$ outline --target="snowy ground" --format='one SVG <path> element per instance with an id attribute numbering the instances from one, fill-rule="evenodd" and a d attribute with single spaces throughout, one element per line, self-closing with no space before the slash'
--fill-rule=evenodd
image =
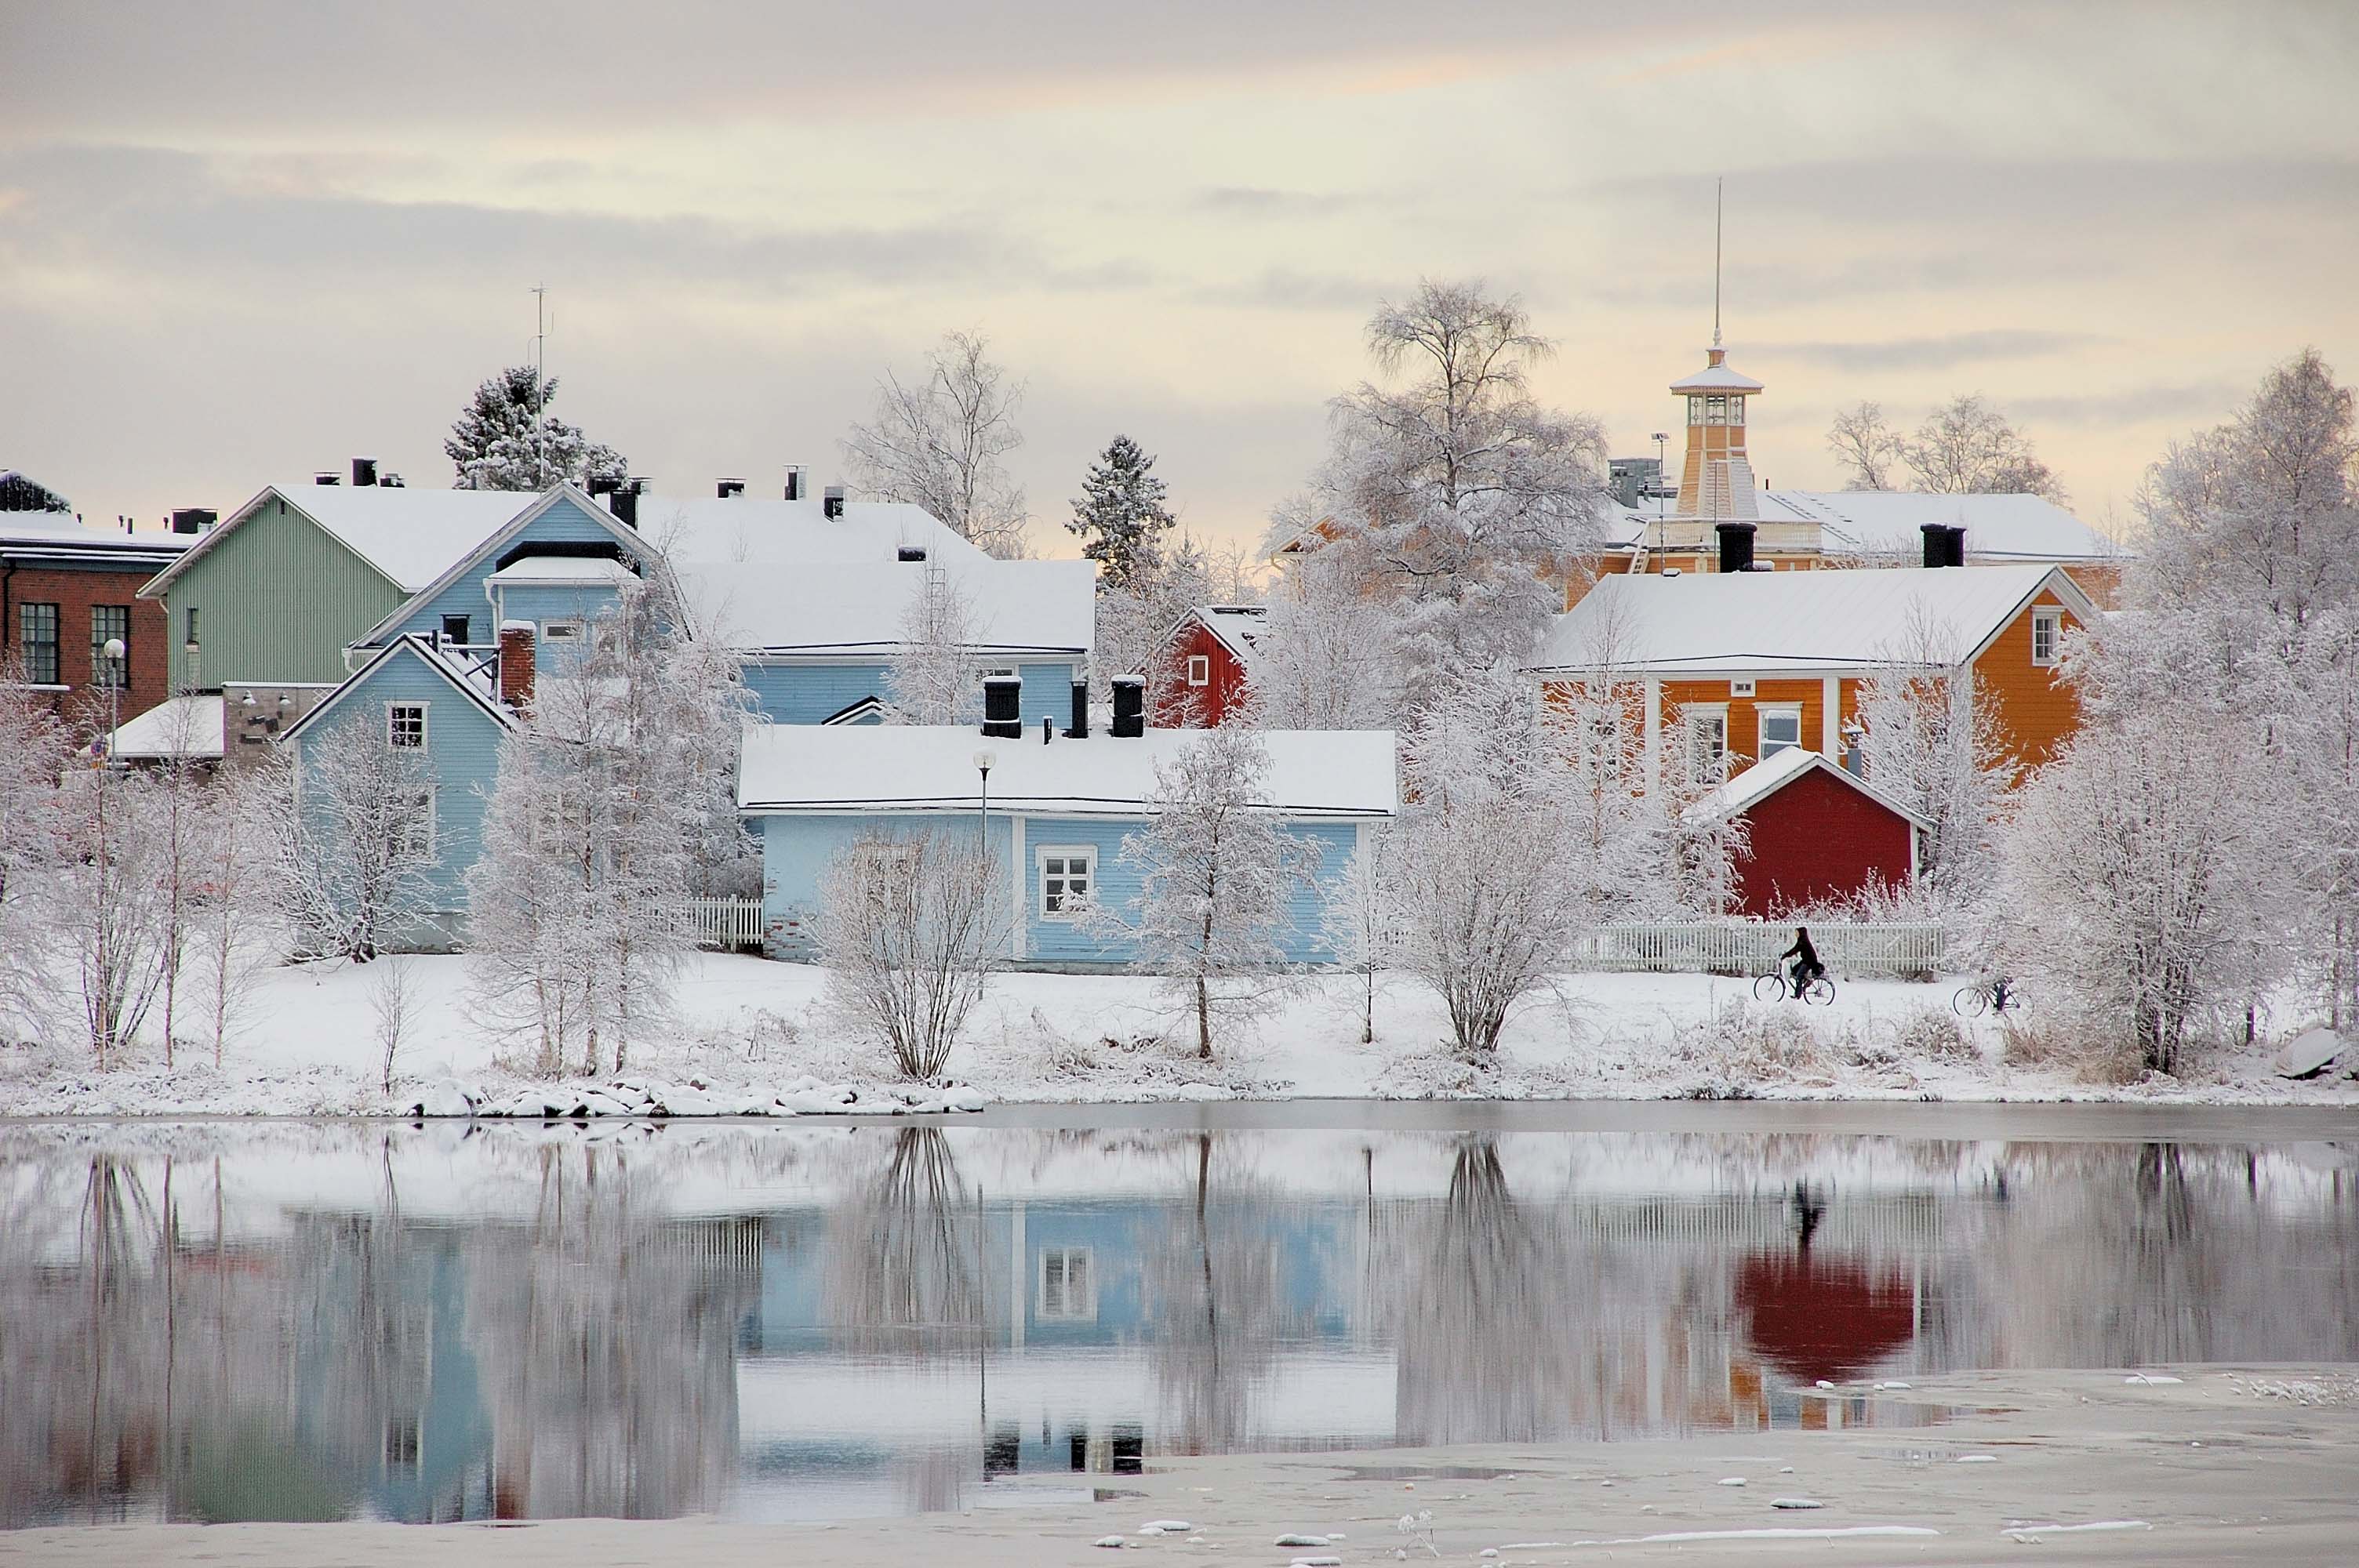
<path id="1" fill-rule="evenodd" d="M 2359 1106 L 2359 1083 L 2287 1083 L 2269 1070 L 2278 1027 L 2251 1051 L 2206 1057 L 2181 1076 L 2109 1084 L 2060 1066 L 2010 1065 L 2004 1032 L 1989 1020 L 1962 1024 L 1949 1008 L 1958 982 L 1845 981 L 1831 1009 L 1755 1002 L 1745 981 L 1687 975 L 1578 975 L 1564 979 L 1562 1002 L 1531 1006 L 1513 1024 L 1496 1062 L 1478 1069 L 1454 1058 L 1439 1001 L 1408 979 L 1387 982 L 1377 1000 L 1375 1044 L 1363 1046 L 1353 981 L 1321 978 L 1201 1063 L 1146 978 L 1017 974 L 995 978 L 949 1074 L 999 1100 L 1079 1103 L 1218 1098 L 1713 1098 L 2180 1102 Z M 397 1093 L 382 1093 L 372 968 L 323 963 L 266 971 L 215 1070 L 210 1044 L 182 1044 L 168 1072 L 158 1049 L 103 1074 L 75 1049 L 0 1047 L 0 1114 L 385 1114 L 454 1080 L 478 1094 L 506 1094 L 529 1081 L 507 1063 L 511 1047 L 479 1027 L 467 1005 L 462 957 L 409 959 L 414 1011 L 396 1063 Z M 886 1061 L 826 1021 L 817 968 L 709 954 L 693 961 L 667 1043 L 640 1051 L 629 1066 L 646 1079 L 704 1085 L 718 1101 L 816 1083 L 890 1088 Z"/>

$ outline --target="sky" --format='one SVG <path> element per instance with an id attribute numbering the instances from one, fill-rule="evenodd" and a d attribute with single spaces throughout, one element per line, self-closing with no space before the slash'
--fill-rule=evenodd
<path id="1" fill-rule="evenodd" d="M 0 460 L 65 492 L 90 520 L 236 503 L 268 484 L 369 454 L 421 486 L 451 481 L 440 438 L 478 380 L 530 355 L 537 283 L 548 286 L 556 407 L 671 493 L 703 493 L 723 474 L 771 493 L 786 463 L 840 478 L 839 441 L 888 365 L 908 373 L 945 330 L 980 330 L 1026 391 L 1016 470 L 1044 554 L 1075 553 L 1063 524 L 1089 459 L 1119 431 L 1154 451 L 1185 524 L 1208 541 L 1251 540 L 1320 458 L 1329 400 L 1366 376 L 1365 319 L 1424 277 L 1480 279 L 1521 297 L 1556 349 L 1533 383 L 1544 401 L 1602 417 L 1616 454 L 1646 455 L 1680 417 L 1667 384 L 1699 365 L 1712 328 L 1712 181 L 1726 180 L 1723 326 L 1734 364 L 1767 384 L 1749 432 L 1755 470 L 1780 489 L 1839 486 L 1823 432 L 1837 407 L 1872 397 L 1906 426 L 1956 392 L 1983 392 L 2024 426 L 2093 524 L 2128 528 L 2140 474 L 2173 438 L 2226 418 L 2267 367 L 2311 343 L 2359 381 L 2359 7 L 2345 4 L 1927 5 L 1745 0 L 1724 10 L 1617 3 L 1201 0 L 1184 5 L 929 0 L 321 5 L 299 0 L 0 4 Z"/>

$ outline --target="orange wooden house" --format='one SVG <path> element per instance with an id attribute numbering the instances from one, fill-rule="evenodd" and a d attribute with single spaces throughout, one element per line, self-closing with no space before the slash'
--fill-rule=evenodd
<path id="1" fill-rule="evenodd" d="M 1644 687 L 1647 754 L 1679 767 L 1696 784 L 1711 784 L 1787 747 L 1807 747 L 1859 770 L 1857 714 L 1863 682 L 1897 669 L 1922 669 L 1948 678 L 1969 670 L 1989 697 L 2013 761 L 2032 767 L 2048 761 L 2078 727 L 2080 708 L 2060 666 L 2064 637 L 2100 612 L 2060 568 L 2027 565 L 1785 572 L 1755 569 L 1603 578 L 1572 610 L 1554 619 L 1529 668 L 1544 691 L 1605 679 Z M 1745 538 L 1745 524 L 1730 524 L 1731 537 Z"/>

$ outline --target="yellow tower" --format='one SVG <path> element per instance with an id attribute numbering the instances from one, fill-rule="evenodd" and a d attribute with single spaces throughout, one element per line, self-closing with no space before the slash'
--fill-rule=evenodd
<path id="1" fill-rule="evenodd" d="M 1746 451 L 1746 406 L 1748 398 L 1762 392 L 1765 384 L 1729 367 L 1716 330 L 1705 369 L 1671 384 L 1669 390 L 1685 397 L 1687 431 L 1677 515 L 1684 519 L 1752 521 L 1759 518 L 1756 482 Z"/>

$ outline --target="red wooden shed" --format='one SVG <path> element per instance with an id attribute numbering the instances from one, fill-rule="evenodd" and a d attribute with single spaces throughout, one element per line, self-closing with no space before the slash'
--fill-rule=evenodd
<path id="1" fill-rule="evenodd" d="M 1192 608 L 1164 639 L 1141 672 L 1149 687 L 1152 723 L 1158 728 L 1205 728 L 1222 724 L 1232 707 L 1243 701 L 1250 676 L 1255 643 L 1265 627 L 1265 606 L 1215 605 Z"/>
<path id="2" fill-rule="evenodd" d="M 1815 751 L 1789 746 L 1734 775 L 1694 809 L 1698 814 L 1742 818 L 1748 831 L 1749 855 L 1737 863 L 1738 913 L 1759 918 L 1777 917 L 1794 908 L 1855 896 L 1872 889 L 1904 887 L 1916 874 L 1921 818 Z"/>

